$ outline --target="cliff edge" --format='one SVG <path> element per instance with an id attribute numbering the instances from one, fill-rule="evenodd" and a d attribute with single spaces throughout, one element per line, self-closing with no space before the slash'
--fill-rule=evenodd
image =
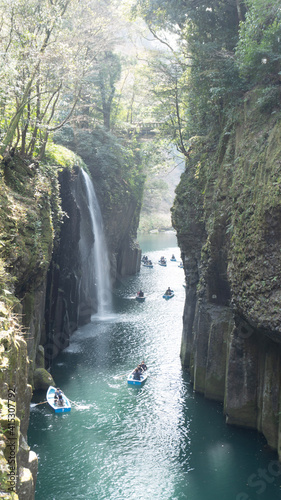
<path id="1" fill-rule="evenodd" d="M 227 423 L 257 429 L 264 434 L 269 445 L 277 450 L 281 459 L 280 394 L 281 319 L 280 310 L 280 273 L 281 257 L 280 253 L 281 201 L 281 142 L 280 109 L 264 104 L 262 97 L 262 89 L 257 88 L 245 96 L 244 102 L 227 122 L 221 135 L 193 137 L 190 141 L 186 170 L 181 179 L 172 211 L 173 224 L 176 230 L 184 264 L 187 288 L 181 351 L 182 364 L 190 372 L 194 389 L 209 398 L 223 401 Z"/>
<path id="2" fill-rule="evenodd" d="M 90 243 L 94 244 L 95 238 L 89 219 L 89 212 L 81 178 L 81 168 L 86 169 L 94 180 L 101 204 L 111 260 L 112 281 L 123 275 L 137 272 L 140 264 L 140 250 L 135 240 L 140 207 L 143 181 L 141 173 L 131 172 L 134 182 L 130 178 L 129 168 L 122 176 L 123 161 L 121 156 L 113 174 L 107 172 L 108 165 L 100 159 L 88 167 L 79 156 L 63 147 L 51 145 L 44 161 L 38 162 L 21 156 L 14 150 L 0 162 L 0 221 L 1 225 L 0 290 L 0 461 L 1 478 L 0 496 L 6 499 L 32 500 L 34 496 L 37 470 L 37 456 L 27 445 L 27 434 L 31 397 L 34 389 L 45 389 L 55 383 L 47 369 L 51 366 L 52 359 L 63 349 L 68 346 L 71 334 L 80 324 L 89 321 L 93 310 L 81 300 L 81 257 L 79 248 L 82 220 Z M 116 153 L 112 145 L 111 150 L 112 159 Z M 109 147 L 106 136 L 104 148 Z"/>

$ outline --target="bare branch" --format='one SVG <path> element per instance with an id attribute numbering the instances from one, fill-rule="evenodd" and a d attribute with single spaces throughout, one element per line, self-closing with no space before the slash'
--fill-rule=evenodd
<path id="1" fill-rule="evenodd" d="M 80 96 L 80 90 L 76 97 L 74 101 L 71 109 L 66 118 L 58 125 L 54 127 L 48 127 L 48 132 L 54 131 L 60 129 L 70 118 L 73 113 L 77 103 Z"/>
<path id="2" fill-rule="evenodd" d="M 172 53 L 175 54 L 175 52 L 174 50 L 169 43 L 159 37 L 156 33 L 151 27 L 151 26 L 148 25 L 148 28 L 151 33 L 154 37 L 155 38 L 161 43 L 167 46 Z"/>

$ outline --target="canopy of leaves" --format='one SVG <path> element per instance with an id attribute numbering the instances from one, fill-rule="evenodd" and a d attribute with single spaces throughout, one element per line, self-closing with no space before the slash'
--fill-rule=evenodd
<path id="1" fill-rule="evenodd" d="M 21 154 L 32 154 L 36 151 L 39 156 L 44 152 L 49 133 L 67 121 L 78 101 L 89 71 L 96 62 L 100 53 L 111 48 L 113 40 L 112 26 L 113 16 L 106 1 L 90 0 L 79 2 L 68 0 L 18 0 L 14 2 L 3 0 L 0 6 L 1 25 L 0 32 L 2 45 L 0 73 L 1 154 L 12 145 L 21 149 Z"/>
<path id="2" fill-rule="evenodd" d="M 194 135 L 208 135 L 210 131 L 219 133 L 231 115 L 232 111 L 246 91 L 258 84 L 267 86 L 261 101 L 265 105 L 275 102 L 277 93 L 273 87 L 279 85 L 281 70 L 280 64 L 281 52 L 281 17 L 280 2 L 268 0 L 247 0 L 243 3 L 239 0 L 172 0 L 134 0 L 133 15 L 142 15 L 151 30 L 159 38 L 162 29 L 177 31 L 179 38 L 179 42 L 176 57 L 181 69 L 181 76 L 171 82 L 171 65 L 164 70 L 163 60 L 159 56 L 153 64 L 158 77 L 153 92 L 158 96 L 157 114 L 163 113 L 166 129 L 169 122 L 166 117 L 168 111 L 169 117 L 176 116 L 176 105 L 178 109 L 177 118 L 170 127 L 170 136 L 179 142 L 183 142 L 181 150 L 187 150 L 186 140 Z M 162 71 L 162 78 L 159 78 L 160 67 Z M 162 79 L 165 72 L 165 86 Z M 170 110 L 174 108 L 174 113 Z"/>
<path id="3" fill-rule="evenodd" d="M 248 9 L 245 21 L 241 24 L 239 41 L 237 46 L 236 55 L 241 75 L 246 78 L 249 83 L 253 83 L 264 82 L 270 80 L 274 82 L 280 80 L 281 42 L 281 17 L 280 2 L 276 0 L 247 0 Z"/>
<path id="4" fill-rule="evenodd" d="M 225 119 L 226 110 L 239 97 L 241 90 L 241 84 L 235 58 L 235 47 L 238 41 L 239 23 L 244 14 L 244 9 L 237 0 L 210 0 L 206 3 L 201 0 L 182 0 L 178 1 L 158 0 L 136 0 L 133 10 L 134 14 L 143 16 L 153 32 L 158 29 L 176 29 L 179 36 L 179 41 L 177 50 L 173 52 L 174 63 L 169 62 L 164 70 L 165 65 L 160 57 L 154 67 L 158 66 L 157 76 L 162 72 L 162 79 L 158 78 L 160 85 L 155 84 L 155 92 L 159 99 L 159 111 L 162 107 L 165 123 L 168 123 L 165 117 L 167 110 L 172 118 L 170 130 L 172 139 L 177 141 L 181 150 L 187 155 L 186 141 L 189 137 L 196 134 L 207 134 L 212 127 L 221 127 Z M 162 84 L 164 73 L 166 93 Z"/>

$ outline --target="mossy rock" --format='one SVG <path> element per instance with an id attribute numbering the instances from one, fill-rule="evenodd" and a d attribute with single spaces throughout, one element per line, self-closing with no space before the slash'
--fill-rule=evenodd
<path id="1" fill-rule="evenodd" d="M 47 390 L 49 386 L 54 385 L 55 385 L 55 383 L 52 377 L 48 371 L 43 368 L 37 368 L 34 372 L 34 388 L 37 390 Z"/>
<path id="2" fill-rule="evenodd" d="M 36 359 L 36 367 L 39 368 L 44 368 L 45 366 L 45 358 L 44 347 L 41 345 L 39 345 L 37 350 Z"/>

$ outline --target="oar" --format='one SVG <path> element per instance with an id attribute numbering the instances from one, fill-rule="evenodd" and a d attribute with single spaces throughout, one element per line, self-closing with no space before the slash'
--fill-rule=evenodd
<path id="1" fill-rule="evenodd" d="M 73 401 L 68 398 L 67 398 L 70 402 L 79 407 L 80 405 L 77 403 Z"/>
<path id="2" fill-rule="evenodd" d="M 31 403 L 32 407 L 36 407 L 35 406 L 47 403 L 47 401 L 43 401 L 45 402 L 36 403 L 38 404 Z"/>
<path id="3" fill-rule="evenodd" d="M 68 398 L 69 401 L 74 404 L 77 408 L 82 409 L 89 409 L 91 405 L 90 404 L 86 405 L 76 403 L 76 402 L 71 400 Z"/>

